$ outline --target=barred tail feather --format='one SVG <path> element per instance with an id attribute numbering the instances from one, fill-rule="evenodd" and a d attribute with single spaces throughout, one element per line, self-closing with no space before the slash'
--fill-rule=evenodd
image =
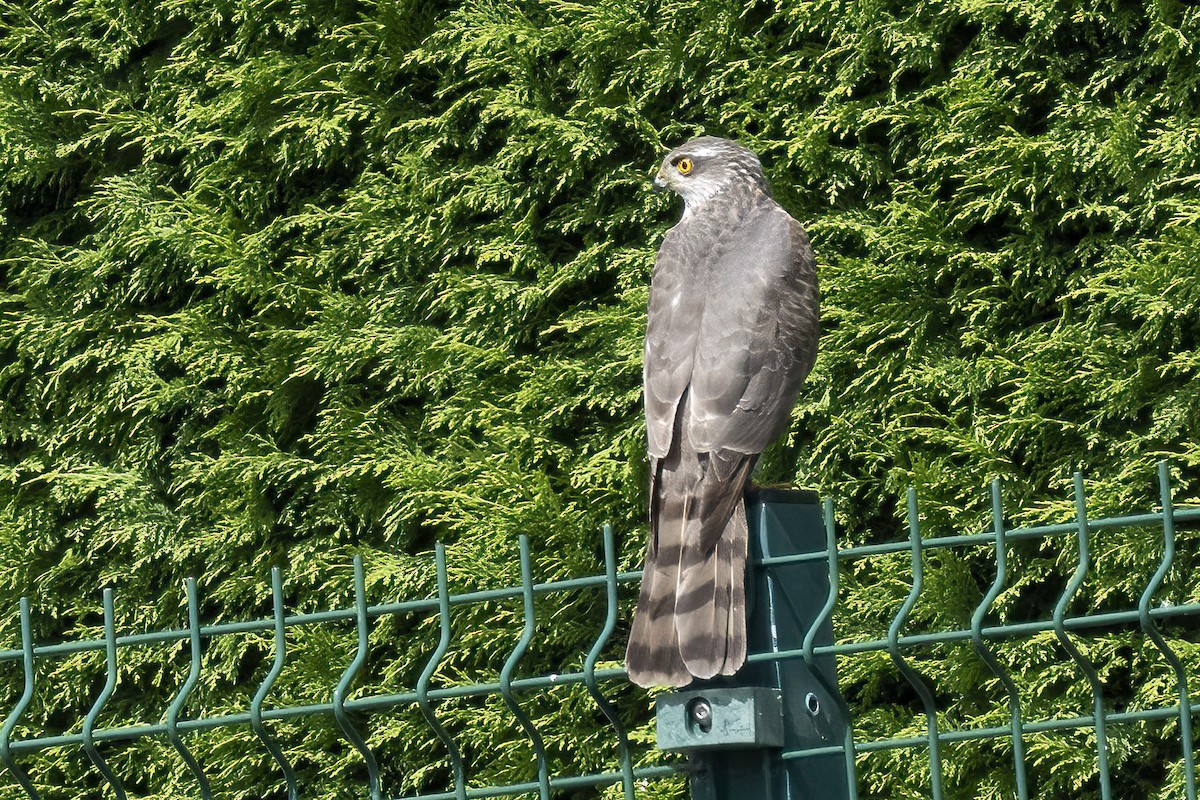
<path id="1" fill-rule="evenodd" d="M 652 500 L 651 527 L 637 608 L 626 651 L 626 667 L 631 681 L 642 687 L 687 685 L 692 679 L 681 656 L 675 622 L 675 601 L 686 514 L 687 495 L 675 495 L 671 497 Z M 652 480 L 652 498 L 656 495 L 657 480 Z"/>
<path id="2" fill-rule="evenodd" d="M 745 664 L 748 647 L 746 585 L 746 566 L 748 559 L 748 526 L 744 503 L 737 503 L 723 538 L 729 542 L 732 553 L 730 564 L 730 581 L 731 585 L 726 657 L 719 674 L 732 676 Z"/>
<path id="3" fill-rule="evenodd" d="M 745 589 L 746 542 L 748 534 L 740 484 L 736 491 L 735 510 L 725 521 L 723 531 L 708 553 L 685 544 L 680 570 L 679 588 L 676 603 L 675 625 L 681 654 L 689 672 L 696 678 L 707 679 L 720 674 L 732 674 L 744 664 L 746 650 Z"/>
<path id="4" fill-rule="evenodd" d="M 747 648 L 745 583 L 748 531 L 742 496 L 756 457 L 724 451 L 710 455 L 691 452 L 683 435 L 683 445 L 652 465 L 650 538 L 640 596 L 626 655 L 626 664 L 631 680 L 641 686 L 683 686 L 695 679 L 735 673 L 745 661 Z"/>
<path id="5" fill-rule="evenodd" d="M 708 679 L 719 673 L 723 667 L 728 646 L 727 641 L 732 587 L 730 579 L 732 564 L 732 551 L 724 541 L 719 541 L 713 551 L 700 561 L 692 562 L 685 568 L 681 567 L 675 619 L 675 626 L 679 641 L 679 649 L 688 671 L 694 677 Z"/>

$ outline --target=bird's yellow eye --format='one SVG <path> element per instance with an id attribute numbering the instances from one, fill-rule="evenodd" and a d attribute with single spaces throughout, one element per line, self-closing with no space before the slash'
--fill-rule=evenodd
<path id="1" fill-rule="evenodd" d="M 689 174 L 693 168 L 693 162 L 687 158 L 682 158 L 676 165 L 679 172 L 684 175 Z"/>

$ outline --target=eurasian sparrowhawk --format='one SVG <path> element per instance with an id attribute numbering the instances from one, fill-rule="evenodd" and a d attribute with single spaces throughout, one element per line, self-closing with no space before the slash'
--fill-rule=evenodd
<path id="1" fill-rule="evenodd" d="M 670 152 L 661 164 L 654 186 L 676 191 L 686 202 L 681 220 L 665 235 L 652 276 L 645 347 L 644 396 L 650 463 L 650 533 L 640 595 L 626 655 L 629 676 L 638 685 L 685 685 L 695 679 L 735 673 L 745 661 L 747 648 L 745 582 L 748 536 L 743 494 L 758 455 L 787 428 L 795 398 L 815 359 L 818 334 L 818 294 L 813 255 L 803 227 L 775 202 L 758 158 L 742 145 L 715 137 L 698 137 Z"/>

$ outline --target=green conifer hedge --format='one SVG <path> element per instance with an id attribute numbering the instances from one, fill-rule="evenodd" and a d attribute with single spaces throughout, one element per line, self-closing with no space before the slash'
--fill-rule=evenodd
<path id="1" fill-rule="evenodd" d="M 96 633 L 100 587 L 115 587 L 122 631 L 180 625 L 184 576 L 199 576 L 206 621 L 265 614 L 270 565 L 287 564 L 290 606 L 311 609 L 349 600 L 351 554 L 365 554 L 372 600 L 432 593 L 431 542 L 449 541 L 455 588 L 516 580 L 516 532 L 532 536 L 542 579 L 595 571 L 599 525 L 610 520 L 624 533 L 623 563 L 639 562 L 645 501 L 639 361 L 649 269 L 676 202 L 650 194 L 649 177 L 666 149 L 699 132 L 736 137 L 760 153 L 781 202 L 809 227 L 822 277 L 824 339 L 789 438 L 765 457 L 758 480 L 801 482 L 834 496 L 849 541 L 898 536 L 897 497 L 917 484 L 931 532 L 985 528 L 985 484 L 999 475 L 1020 521 L 1070 518 L 1070 471 L 1085 468 L 1097 513 L 1152 506 L 1154 461 L 1172 459 L 1183 500 L 1200 498 L 1200 11 L 1192 3 L 1050 0 L 729 3 L 724 0 L 471 2 L 456 6 L 425 0 L 164 0 L 3 0 L 0 12 L 0 610 L 0 641 L 16 642 L 16 597 L 30 594 L 40 641 Z M 528 779 L 528 747 L 501 702 L 445 704 L 478 783 Z M 600 769 L 612 763 L 612 738 L 582 693 L 560 690 L 532 702 L 555 762 Z M 313 798 L 359 797 L 362 765 L 331 723 L 278 725 Z M 389 788 L 437 787 L 447 771 L 437 743 L 414 710 L 369 719 Z M 273 764 L 248 731 L 194 736 L 196 750 L 223 798 L 282 797 Z M 1114 745 L 1121 797 L 1182 797 L 1169 728 L 1128 726 Z M 462 617 L 444 681 L 492 680 L 521 623 L 516 605 L 499 603 Z M 252 636 L 209 650 L 198 709 L 242 711 L 267 664 L 271 642 Z M 865 659 L 843 673 L 865 731 L 891 735 L 922 726 L 887 660 Z M 348 629 L 305 632 L 274 697 L 280 703 L 321 702 L 351 655 Z M 917 662 L 940 686 L 950 724 L 994 721 L 996 688 L 977 659 L 946 649 Z M 1088 688 L 1044 641 L 1005 653 L 1026 675 L 1030 715 L 1086 712 Z M 94 653 L 47 666 L 32 718 L 49 731 L 72 726 L 97 692 L 102 664 Z M 1030 766 L 1044 798 L 1097 798 L 1085 734 L 1031 739 Z M 185 671 L 182 649 L 174 666 L 130 653 L 106 724 L 157 720 Z M 588 595 L 543 611 L 529 669 L 562 669 L 595 634 L 602 599 Z M 840 632 L 857 636 L 888 618 L 908 588 L 900 559 L 851 574 Z M 132 790 L 165 799 L 193 795 L 196 787 L 165 741 L 145 740 L 109 753 Z M 985 564 L 947 558 L 913 620 L 933 626 L 960 624 L 992 577 Z M 381 624 L 372 634 L 391 654 L 365 685 L 411 688 L 435 641 L 430 618 Z M 1132 536 L 1105 549 L 1085 593 L 1096 606 L 1138 593 L 1159 554 Z M 951 748 L 946 757 L 954 797 L 1008 798 L 1003 747 Z M 1132 702 L 1171 698 L 1164 665 L 1131 659 L 1129 633 L 1093 649 Z M 47 798 L 101 797 L 98 776 L 73 749 L 24 760 Z M 900 752 L 862 761 L 866 798 L 924 798 L 922 760 Z M 1001 615 L 1036 609 L 1048 569 L 1071 570 L 1074 556 L 1050 547 L 1029 555 Z M 645 695 L 622 686 L 615 693 L 633 721 L 646 719 Z M 1176 601 L 1200 594 L 1181 568 Z M 1194 664 L 1200 647 L 1175 640 Z"/>

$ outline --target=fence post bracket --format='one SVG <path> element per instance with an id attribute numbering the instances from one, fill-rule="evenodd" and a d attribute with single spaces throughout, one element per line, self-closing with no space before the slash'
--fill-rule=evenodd
<path id="1" fill-rule="evenodd" d="M 716 748 L 751 748 L 782 747 L 784 740 L 782 696 L 778 690 L 761 687 L 734 687 L 669 693 L 656 697 L 656 736 L 659 749 L 674 752 L 685 752 Z"/>

